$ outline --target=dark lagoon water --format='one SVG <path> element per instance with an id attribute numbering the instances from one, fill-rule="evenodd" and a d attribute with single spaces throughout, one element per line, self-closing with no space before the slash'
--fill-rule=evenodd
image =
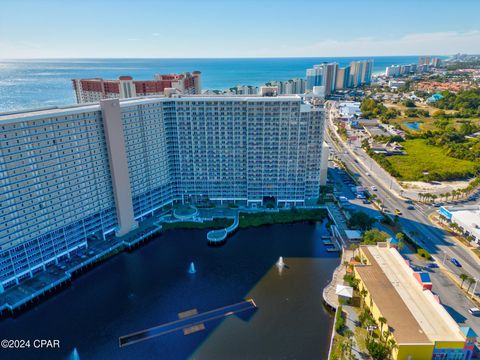
<path id="1" fill-rule="evenodd" d="M 293 359 L 326 359 L 332 322 L 332 318 L 322 306 L 322 289 L 328 282 L 339 261 L 338 254 L 327 253 L 320 237 L 323 224 L 303 223 L 290 225 L 278 225 L 237 231 L 223 247 L 214 248 L 206 246 L 206 232 L 198 230 L 172 230 L 131 253 L 122 253 L 73 281 L 72 286 L 15 319 L 9 318 L 0 322 L 0 337 L 14 339 L 60 339 L 61 348 L 57 350 L 0 350 L 0 359 L 69 359 L 75 347 L 81 359 L 254 359 L 278 358 Z M 252 296 L 259 308 L 244 316 L 235 316 L 207 323 L 205 330 L 186 336 L 180 331 L 121 348 L 117 345 L 120 336 L 178 319 L 178 312 L 194 309 L 202 312 L 238 302 Z M 281 255 L 289 267 L 280 273 L 275 264 Z M 194 275 L 187 273 L 190 261 L 195 263 L 198 272 Z"/>
<path id="2" fill-rule="evenodd" d="M 130 75 L 137 79 L 152 79 L 155 73 L 174 73 L 198 70 L 202 72 L 202 89 L 227 89 L 238 84 L 247 85 L 260 85 L 271 80 L 286 80 L 297 77 L 305 77 L 306 69 L 323 62 L 338 62 L 342 67 L 355 60 L 374 59 L 374 73 L 384 72 L 386 66 L 394 64 L 409 64 L 418 62 L 418 56 L 383 56 L 381 57 L 341 57 L 295 58 L 262 58 L 224 59 L 72 59 L 0 60 L 0 111 L 5 111 L 59 105 L 66 105 L 75 103 L 71 79 L 80 78 L 102 77 L 106 79 L 115 79 L 122 75 Z"/>

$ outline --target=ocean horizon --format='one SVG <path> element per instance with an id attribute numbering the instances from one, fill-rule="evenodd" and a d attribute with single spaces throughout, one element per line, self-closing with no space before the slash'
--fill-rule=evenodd
<path id="1" fill-rule="evenodd" d="M 129 75 L 138 80 L 152 79 L 156 73 L 176 73 L 189 72 L 197 70 L 202 72 L 202 89 L 223 90 L 239 85 L 251 85 L 258 86 L 272 80 L 286 80 L 305 76 L 306 69 L 323 62 L 337 62 L 341 66 L 348 65 L 351 61 L 372 59 L 374 63 L 373 74 L 382 73 L 387 65 L 418 63 L 418 56 L 356 56 L 354 57 L 316 57 L 248 58 L 111 58 L 45 59 L 18 59 L 0 60 L 0 112 L 38 108 L 42 107 L 75 104 L 75 98 L 71 79 L 100 77 L 106 79 L 115 79 L 123 75 Z"/>

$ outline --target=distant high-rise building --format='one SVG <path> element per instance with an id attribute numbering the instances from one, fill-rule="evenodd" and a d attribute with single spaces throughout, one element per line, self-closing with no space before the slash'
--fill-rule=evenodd
<path id="1" fill-rule="evenodd" d="M 177 74 L 156 74 L 154 80 L 135 80 L 130 76 L 121 76 L 116 80 L 105 80 L 101 78 L 83 79 L 73 79 L 72 82 L 78 104 L 84 103 L 97 102 L 104 99 L 116 98 L 125 99 L 139 96 L 160 95 L 164 94 L 165 89 L 172 88 L 182 94 L 201 94 L 201 74 L 198 70 L 191 73 Z"/>
<path id="2" fill-rule="evenodd" d="M 323 84 L 324 72 L 324 68 L 315 66 L 312 68 L 310 68 L 306 70 L 306 89 L 308 90 L 312 90 L 314 86 L 319 86 Z"/>
<path id="3" fill-rule="evenodd" d="M 386 67 L 385 74 L 385 76 L 390 77 L 395 77 L 400 75 L 400 71 L 401 69 L 399 65 L 393 65 Z"/>
<path id="4" fill-rule="evenodd" d="M 307 77 L 306 81 L 307 81 L 306 87 L 308 90 L 312 90 L 314 86 L 325 86 L 325 94 L 328 95 L 335 91 L 336 85 L 336 79 L 338 67 L 338 63 L 323 63 L 325 64 L 314 65 L 312 69 L 307 69 Z"/>
<path id="5" fill-rule="evenodd" d="M 344 68 L 338 68 L 337 70 L 336 83 L 335 88 L 339 90 L 348 88 L 350 83 L 350 66 L 348 66 Z"/>
<path id="6" fill-rule="evenodd" d="M 385 74 L 386 77 L 394 77 L 416 73 L 417 69 L 417 65 L 415 64 L 408 64 L 404 65 L 393 65 L 386 67 Z"/>
<path id="7" fill-rule="evenodd" d="M 305 93 L 306 85 L 306 79 L 296 78 L 284 81 L 271 81 L 265 84 L 267 86 L 276 86 L 278 89 L 278 94 L 283 95 L 301 94 Z"/>
<path id="8" fill-rule="evenodd" d="M 418 64 L 419 66 L 424 65 L 430 65 L 430 56 L 420 56 L 418 62 Z"/>
<path id="9" fill-rule="evenodd" d="M 234 87 L 229 89 L 229 92 L 233 94 L 240 95 L 253 95 L 258 94 L 259 89 L 257 86 L 247 85 L 238 85 Z"/>
<path id="10" fill-rule="evenodd" d="M 371 83 L 371 79 L 373 68 L 373 60 L 363 60 L 361 61 L 352 61 L 350 65 L 350 87 L 357 87 L 363 85 L 367 85 Z"/>
<path id="11" fill-rule="evenodd" d="M 440 58 L 434 57 L 431 61 L 431 65 L 436 68 L 437 68 L 442 66 L 442 60 Z"/>
<path id="12" fill-rule="evenodd" d="M 422 65 L 418 65 L 417 68 L 416 72 L 418 73 L 422 73 L 429 72 L 430 70 L 430 65 L 428 64 L 424 64 Z"/>

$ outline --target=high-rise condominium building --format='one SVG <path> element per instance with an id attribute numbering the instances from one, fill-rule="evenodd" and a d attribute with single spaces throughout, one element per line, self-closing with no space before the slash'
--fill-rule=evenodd
<path id="1" fill-rule="evenodd" d="M 314 67 L 306 70 L 306 89 L 311 90 L 316 86 L 323 86 L 325 90 L 325 95 L 329 95 L 338 89 L 342 89 L 356 87 L 370 84 L 373 67 L 373 60 L 365 60 L 361 61 L 354 61 L 348 66 L 344 68 L 340 68 L 337 63 L 326 63 L 318 65 L 314 65 Z"/>
<path id="2" fill-rule="evenodd" d="M 201 74 L 198 70 L 191 73 L 177 74 L 156 74 L 154 80 L 135 80 L 130 76 L 122 76 L 115 80 L 105 80 L 100 78 L 86 79 L 73 79 L 72 82 L 78 104 L 86 103 L 97 102 L 103 99 L 118 98 L 122 99 L 140 96 L 159 95 L 163 95 L 166 89 L 172 88 L 182 94 L 201 94 Z"/>
<path id="3" fill-rule="evenodd" d="M 350 75 L 351 81 L 350 86 L 355 87 L 363 85 L 367 85 L 371 83 L 371 79 L 373 68 L 373 60 L 365 60 L 361 61 L 355 61 L 351 62 L 350 67 Z"/>
<path id="4" fill-rule="evenodd" d="M 420 56 L 418 61 L 418 65 L 429 65 L 430 63 L 430 58 L 431 60 L 430 56 Z"/>
<path id="5" fill-rule="evenodd" d="M 121 237 L 137 226 L 137 221 L 152 214 L 157 209 L 178 200 L 194 202 L 207 199 L 219 202 L 235 202 L 249 206 L 261 205 L 265 199 L 275 199 L 278 204 L 299 205 L 315 201 L 319 196 L 324 118 L 323 105 L 304 102 L 300 96 L 175 96 L 130 99 L 122 101 L 111 99 L 95 104 L 0 114 L 0 292 L 80 247 L 85 247 L 91 233 L 101 238 L 113 233 Z"/>
<path id="6" fill-rule="evenodd" d="M 325 90 L 325 95 L 328 95 L 335 91 L 337 71 L 338 69 L 338 63 L 323 63 L 325 64 L 314 65 L 312 69 L 307 69 L 306 76 L 306 87 L 308 90 L 312 90 L 314 86 L 324 86 Z"/>
<path id="7" fill-rule="evenodd" d="M 431 65 L 436 68 L 441 67 L 442 65 L 442 59 L 435 57 L 431 59 Z"/>
<path id="8" fill-rule="evenodd" d="M 271 81 L 265 84 L 267 86 L 274 86 L 278 88 L 278 94 L 284 95 L 299 94 L 304 94 L 306 89 L 306 83 L 305 79 L 300 78 L 297 78 L 284 81 Z"/>
<path id="9" fill-rule="evenodd" d="M 350 66 L 348 66 L 344 68 L 338 68 L 337 72 L 335 89 L 337 90 L 346 89 L 350 87 Z"/>

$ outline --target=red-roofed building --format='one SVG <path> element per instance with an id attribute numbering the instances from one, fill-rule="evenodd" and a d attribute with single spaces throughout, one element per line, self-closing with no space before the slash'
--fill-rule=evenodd
<path id="1" fill-rule="evenodd" d="M 121 76 L 116 80 L 103 80 L 102 78 L 82 79 L 73 79 L 72 82 L 76 97 L 77 103 L 84 103 L 97 102 L 103 99 L 116 98 L 128 98 L 140 96 L 157 95 L 163 95 L 166 89 L 174 89 L 180 93 L 185 94 L 201 94 L 201 74 L 198 70 L 191 73 L 177 74 L 156 74 L 154 80 L 135 80 L 130 76 Z"/>

